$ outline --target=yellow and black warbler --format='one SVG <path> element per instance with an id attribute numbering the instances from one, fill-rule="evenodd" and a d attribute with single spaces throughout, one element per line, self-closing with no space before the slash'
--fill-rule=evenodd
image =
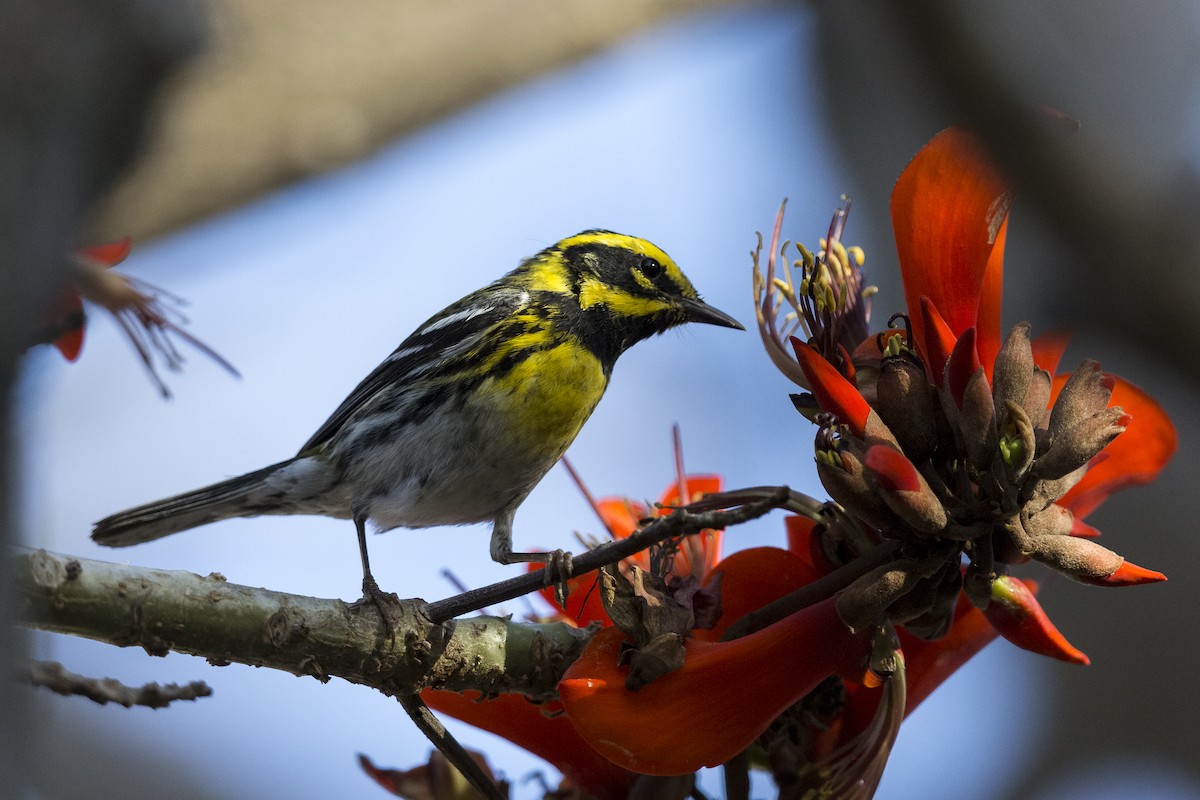
<path id="1" fill-rule="evenodd" d="M 531 257 L 506 276 L 452 304 L 419 327 L 350 394 L 293 458 L 225 481 L 110 516 L 95 524 L 94 541 L 121 548 L 222 519 L 270 514 L 313 514 L 355 520 L 363 565 L 365 594 L 378 594 L 366 556 L 365 525 L 368 520 L 379 530 L 493 521 L 490 555 L 497 562 L 548 561 L 547 554 L 513 553 L 512 524 L 516 508 L 566 450 L 603 395 L 617 357 L 635 343 L 688 321 L 742 328 L 735 319 L 704 303 L 672 258 L 647 240 L 602 230 L 590 230 L 565 239 Z"/>

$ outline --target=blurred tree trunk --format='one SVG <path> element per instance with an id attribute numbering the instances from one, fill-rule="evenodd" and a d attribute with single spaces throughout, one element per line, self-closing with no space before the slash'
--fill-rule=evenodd
<path id="1" fill-rule="evenodd" d="M 14 498 L 17 494 L 11 446 L 12 393 L 20 357 L 39 318 L 38 312 L 57 289 L 65 259 L 85 212 L 131 161 L 141 141 L 150 100 L 164 77 L 194 49 L 200 39 L 200 20 L 188 2 L 162 2 L 152 5 L 129 0 L 96 3 L 85 0 L 42 0 L 36 3 L 7 3 L 0 10 L 0 255 L 0 445 L 0 546 L 15 544 Z M 0 695 L 0 785 L 8 798 L 44 796 L 31 785 L 28 771 L 33 735 L 27 691 L 12 680 L 1 680 Z M 11 670 L 26 651 L 26 634 L 12 625 L 12 583 L 3 580 L 0 601 L 0 650 Z"/>

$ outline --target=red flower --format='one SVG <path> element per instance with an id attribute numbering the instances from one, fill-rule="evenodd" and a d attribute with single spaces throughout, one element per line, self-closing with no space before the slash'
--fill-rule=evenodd
<path id="1" fill-rule="evenodd" d="M 936 375 L 945 362 L 934 357 L 940 347 L 930 346 L 922 308 L 932 306 L 955 338 L 974 328 L 978 358 L 990 381 L 1001 344 L 1001 285 L 1006 228 L 1012 193 L 974 138 L 962 129 L 950 128 L 932 139 L 904 170 L 893 191 L 891 211 L 915 346 Z M 1174 428 L 1162 408 L 1140 389 L 1115 375 L 1110 404 L 1122 406 L 1133 420 L 1104 450 L 1106 458 L 1094 464 L 1060 502 L 1081 517 L 1089 513 L 1115 490 L 1152 481 L 1172 456 L 1178 442 Z M 1061 335 L 1052 334 L 1033 340 L 1034 364 L 1052 373 L 1067 343 Z M 1051 405 L 1069 377 L 1061 374 L 1055 378 Z"/>
<path id="2" fill-rule="evenodd" d="M 1136 566 L 1092 540 L 1099 533 L 1081 520 L 1115 490 L 1154 479 L 1175 449 L 1176 435 L 1163 410 L 1140 389 L 1086 361 L 1071 374 L 1050 378 L 1066 343 L 1060 335 L 1030 341 L 1025 322 L 1001 336 L 1000 309 L 1005 234 L 1012 193 L 969 133 L 952 128 L 936 136 L 903 171 L 892 195 L 892 214 L 908 307 L 902 326 L 860 343 L 845 337 L 855 326 L 840 319 L 859 315 L 845 288 L 860 282 L 840 277 L 858 261 L 831 238 L 816 258 L 802 249 L 800 290 L 789 281 L 757 279 L 763 288 L 761 329 L 778 362 L 780 332 L 767 313 L 778 305 L 773 290 L 802 314 L 808 341 L 791 338 L 800 371 L 784 370 L 814 394 L 797 404 L 822 425 L 817 438 L 818 473 L 833 498 L 875 530 L 910 544 L 898 567 L 881 568 L 852 587 L 839 605 L 848 622 L 856 625 L 895 619 L 906 624 L 919 617 L 924 633 L 935 637 L 949 626 L 955 565 L 964 553 L 971 561 L 962 586 L 981 609 L 1003 596 L 1022 624 L 1000 624 L 1001 632 L 1021 645 L 1045 653 L 1047 641 L 1062 639 L 1029 594 L 1017 604 L 1011 591 L 992 585 L 1007 574 L 1005 565 L 1032 558 L 1085 583 L 1115 587 L 1164 579 L 1159 573 Z M 1080 662 L 1083 656 L 1063 642 L 1056 655 Z M 931 586 L 940 562 L 943 588 Z M 767 272 L 773 269 L 779 223 Z M 824 314 L 807 314 L 808 307 L 821 307 Z M 1012 620 L 997 610 L 993 618 Z M 834 219 L 844 223 L 845 208 Z"/>
<path id="3" fill-rule="evenodd" d="M 877 337 L 858 337 L 869 293 L 856 271 L 864 256 L 837 241 L 850 203 L 839 209 L 817 255 L 798 247 L 800 280 L 776 276 L 782 213 L 777 220 L 765 277 L 755 272 L 760 329 L 772 361 L 812 395 L 793 396 L 798 410 L 818 424 L 816 462 L 823 485 L 848 516 L 823 531 L 808 522 L 797 523 L 788 548 L 827 573 L 868 553 L 885 560 L 849 583 L 836 600 L 840 617 L 854 629 L 896 631 L 898 646 L 877 644 L 872 661 L 892 666 L 844 680 L 845 702 L 813 737 L 805 768 L 790 777 L 796 785 L 834 794 L 854 786 L 859 797 L 878 779 L 901 718 L 997 633 L 1023 648 L 1078 664 L 1088 661 L 1051 623 L 1027 584 L 1009 575 L 1010 566 L 1033 559 L 1082 582 L 1113 587 L 1162 580 L 1163 575 L 1132 564 L 1093 541 L 1098 532 L 1081 520 L 1115 490 L 1154 479 L 1175 449 L 1175 433 L 1163 410 L 1142 391 L 1087 361 L 1069 375 L 1051 378 L 1067 342 L 1058 334 L 1030 340 L 1025 322 L 1002 336 L 1000 310 L 1004 246 L 1012 192 L 969 133 L 953 128 L 935 137 L 904 170 L 892 195 L 892 214 L 908 307 Z M 794 322 L 778 322 L 784 303 Z"/>
<path id="4" fill-rule="evenodd" d="M 85 316 L 80 292 L 87 292 L 90 298 L 104 293 L 88 289 L 109 287 L 109 294 L 120 293 L 121 278 L 113 279 L 103 273 L 127 258 L 132 246 L 132 238 L 126 237 L 117 241 L 80 248 L 76 253 L 77 260 L 74 264 L 76 275 L 71 287 L 63 290 L 48 317 L 48 338 L 68 361 L 75 361 L 80 354 L 84 338 Z M 90 276 L 90 280 L 79 280 L 84 275 Z"/>

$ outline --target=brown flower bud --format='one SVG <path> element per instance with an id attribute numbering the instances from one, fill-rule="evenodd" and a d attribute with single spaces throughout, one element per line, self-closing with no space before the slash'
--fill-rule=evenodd
<path id="1" fill-rule="evenodd" d="M 1035 559 L 1070 577 L 1086 582 L 1090 579 L 1106 578 L 1114 573 L 1124 562 L 1123 558 L 1091 540 L 1068 536 L 1047 536 L 1034 540 L 1034 548 L 1029 554 Z"/>
<path id="2" fill-rule="evenodd" d="M 1049 402 L 1051 394 L 1053 379 L 1048 371 L 1036 368 L 1032 375 L 1026 395 L 1020 402 L 1035 429 L 1040 430 L 1045 430 L 1049 415 Z"/>
<path id="3" fill-rule="evenodd" d="M 877 394 L 874 406 L 885 423 L 895 436 L 905 454 L 918 464 L 932 456 L 937 444 L 937 424 L 931 390 L 923 367 L 913 359 L 902 355 L 885 358 L 881 365 L 876 387 Z"/>
<path id="4" fill-rule="evenodd" d="M 998 421 L 1002 427 L 1007 414 L 1006 403 L 1023 403 L 1028 393 L 1036 368 L 1034 364 L 1031 345 L 1028 334 L 1030 327 L 1029 322 L 1022 322 L 1011 329 L 996 357 L 993 373 L 993 395 L 994 405 L 1000 417 Z"/>
<path id="5" fill-rule="evenodd" d="M 1034 473 L 1040 477 L 1053 480 L 1064 476 L 1085 465 L 1127 427 L 1132 418 L 1119 407 L 1111 407 L 1084 418 L 1068 429 L 1059 433 L 1054 437 L 1048 450 L 1036 460 L 1033 466 Z"/>
<path id="6" fill-rule="evenodd" d="M 819 450 L 817 460 L 817 473 L 822 484 L 832 499 L 852 514 L 874 527 L 884 531 L 893 530 L 899 526 L 900 520 L 884 501 L 867 476 L 862 461 L 861 447 L 856 442 L 843 440 L 837 453 Z"/>
<path id="7" fill-rule="evenodd" d="M 1062 506 L 1053 503 L 1045 508 L 1032 513 L 1023 510 L 1020 518 L 1021 526 L 1031 539 L 1035 539 L 1046 536 L 1065 536 L 1070 534 L 1072 528 L 1074 516 L 1070 510 Z"/>
<path id="8" fill-rule="evenodd" d="M 1087 471 L 1087 464 L 1084 465 L 1062 477 L 1055 479 L 1040 479 L 1035 483 L 1029 499 L 1026 503 L 1027 508 L 1039 508 L 1059 499 L 1081 480 Z"/>
<path id="9" fill-rule="evenodd" d="M 936 576 L 920 581 L 916 590 L 903 597 L 891 607 L 890 615 L 893 621 L 899 622 L 899 616 L 904 616 L 903 625 L 908 632 L 925 640 L 937 640 L 947 633 L 953 621 L 954 611 L 962 584 L 961 574 L 956 560 L 948 560 Z M 918 610 L 916 602 L 910 603 L 910 598 L 916 599 L 919 594 L 922 605 Z M 920 591 L 927 587 L 929 591 Z M 909 605 L 908 610 L 903 607 Z"/>
<path id="10" fill-rule="evenodd" d="M 836 606 L 839 616 L 847 626 L 856 631 L 884 622 L 888 617 L 889 608 L 914 588 L 919 581 L 936 573 L 945 562 L 945 558 L 933 556 L 921 560 L 902 558 L 879 567 L 857 579 L 837 597 Z"/>
<path id="11" fill-rule="evenodd" d="M 981 367 L 968 381 L 962 395 L 962 401 L 958 411 L 957 427 L 962 439 L 962 447 L 970 462 L 981 470 L 989 467 L 998 442 L 998 437 L 995 421 L 995 410 L 990 389 L 984 372 Z"/>
<path id="12" fill-rule="evenodd" d="M 881 566 L 859 578 L 837 597 L 836 606 L 840 618 L 853 631 L 858 631 L 885 621 L 889 607 L 912 588 L 922 576 L 913 569 L 915 562 L 905 559 Z"/>
<path id="13" fill-rule="evenodd" d="M 1103 373 L 1098 362 L 1086 359 L 1071 375 L 1059 395 L 1051 412 L 1048 428 L 1051 446 L 1059 435 L 1071 429 L 1082 420 L 1105 409 L 1110 399 L 1114 383 L 1112 377 Z"/>
<path id="14" fill-rule="evenodd" d="M 1006 399 L 1004 403 L 1005 407 L 1005 420 L 1001 427 L 998 442 L 998 453 L 1011 483 L 1017 486 L 1021 483 L 1033 463 L 1036 449 L 1036 438 L 1034 428 L 1024 408 L 1013 401 Z"/>

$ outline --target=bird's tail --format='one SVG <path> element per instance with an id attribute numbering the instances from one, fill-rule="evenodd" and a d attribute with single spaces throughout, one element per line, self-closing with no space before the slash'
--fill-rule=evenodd
<path id="1" fill-rule="evenodd" d="M 272 478 L 300 459 L 292 459 L 192 491 L 156 501 L 109 516 L 95 523 L 91 539 L 104 546 L 123 547 L 150 541 L 218 520 L 282 512 L 281 503 L 286 493 L 272 486 Z"/>

